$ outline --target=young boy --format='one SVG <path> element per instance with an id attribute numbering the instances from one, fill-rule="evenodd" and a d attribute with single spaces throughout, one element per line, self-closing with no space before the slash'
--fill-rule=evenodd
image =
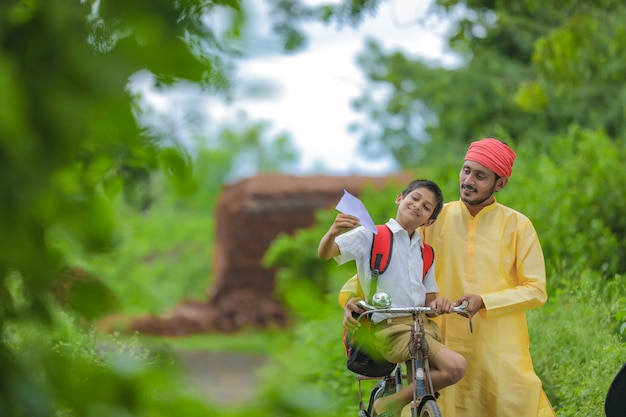
<path id="1" fill-rule="evenodd" d="M 415 232 L 418 227 L 432 225 L 443 207 L 443 196 L 441 190 L 434 182 L 427 180 L 414 180 L 396 197 L 397 213 L 395 219 L 390 219 L 386 224 L 392 232 L 393 238 L 392 256 L 387 270 L 379 276 L 376 289 L 390 294 L 393 307 L 421 306 L 428 305 L 437 310 L 438 314 L 451 312 L 453 307 L 449 300 L 436 297 L 438 290 L 435 280 L 434 263 L 422 281 L 423 262 L 422 257 L 422 242 L 420 234 Z M 371 279 L 370 252 L 374 233 L 359 224 L 359 218 L 348 214 L 338 214 L 328 231 L 322 238 L 318 250 L 319 256 L 324 259 L 335 258 L 339 265 L 355 259 L 361 286 L 364 294 L 368 294 Z M 373 315 L 373 322 L 377 348 L 386 360 L 393 363 L 402 363 L 410 359 L 408 344 L 412 316 Z M 439 329 L 435 323 L 429 320 L 425 326 L 429 351 L 433 388 L 437 391 L 460 380 L 466 370 L 466 361 L 461 355 L 444 346 L 440 341 Z M 412 385 L 398 392 L 377 400 L 373 406 L 377 416 L 382 417 L 399 415 L 401 409 L 412 400 Z M 344 317 L 344 328 L 350 330 L 361 325 L 352 316 L 347 308 Z M 358 299 L 355 293 L 348 301 L 353 311 L 361 312 L 354 302 Z"/>

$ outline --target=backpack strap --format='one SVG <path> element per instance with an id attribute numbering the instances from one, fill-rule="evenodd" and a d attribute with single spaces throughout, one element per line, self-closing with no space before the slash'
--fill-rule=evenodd
<path id="1" fill-rule="evenodd" d="M 422 249 L 423 265 L 423 269 L 422 282 L 425 278 L 425 277 L 432 266 L 434 261 L 434 249 L 429 245 L 425 243 L 424 242 L 424 247 Z"/>
<path id="2" fill-rule="evenodd" d="M 393 242 L 393 236 L 391 230 L 385 225 L 376 225 L 378 233 L 373 235 L 372 244 L 370 254 L 370 260 L 371 278 L 368 302 L 371 302 L 373 296 L 376 292 L 377 282 L 379 275 L 383 273 L 387 268 L 391 258 Z"/>
<path id="3" fill-rule="evenodd" d="M 393 242 L 393 238 L 392 233 L 388 226 L 384 225 L 377 225 L 378 234 L 374 234 L 372 244 L 370 256 L 370 269 L 377 275 L 384 273 L 388 266 L 391 259 Z"/>

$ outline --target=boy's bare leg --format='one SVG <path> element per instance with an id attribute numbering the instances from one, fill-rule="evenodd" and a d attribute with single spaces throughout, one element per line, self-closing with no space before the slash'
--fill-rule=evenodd
<path id="1" fill-rule="evenodd" d="M 430 371 L 434 391 L 438 391 L 450 385 L 457 383 L 463 376 L 466 370 L 467 363 L 464 357 L 460 354 L 444 346 L 436 355 L 436 356 L 430 359 L 431 364 Z"/>
<path id="2" fill-rule="evenodd" d="M 413 387 L 416 385 L 414 380 L 410 384 L 393 394 L 380 398 L 376 400 L 373 407 L 376 414 L 380 414 L 384 412 L 399 413 L 401 409 L 413 399 Z"/>

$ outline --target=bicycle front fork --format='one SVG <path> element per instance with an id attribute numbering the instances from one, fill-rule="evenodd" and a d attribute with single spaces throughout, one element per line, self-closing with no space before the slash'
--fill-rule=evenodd
<path id="1" fill-rule="evenodd" d="M 421 398 L 427 394 L 426 386 L 425 377 L 424 363 L 421 355 L 418 355 L 418 357 L 414 362 L 413 373 L 414 371 L 414 379 L 416 382 L 417 397 Z"/>

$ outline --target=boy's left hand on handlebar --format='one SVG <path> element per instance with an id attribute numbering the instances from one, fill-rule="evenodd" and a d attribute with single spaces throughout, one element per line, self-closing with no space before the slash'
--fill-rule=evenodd
<path id="1" fill-rule="evenodd" d="M 449 313 L 453 311 L 454 304 L 449 300 L 443 297 L 439 297 L 432 301 L 429 307 L 435 310 L 437 315 Z"/>

